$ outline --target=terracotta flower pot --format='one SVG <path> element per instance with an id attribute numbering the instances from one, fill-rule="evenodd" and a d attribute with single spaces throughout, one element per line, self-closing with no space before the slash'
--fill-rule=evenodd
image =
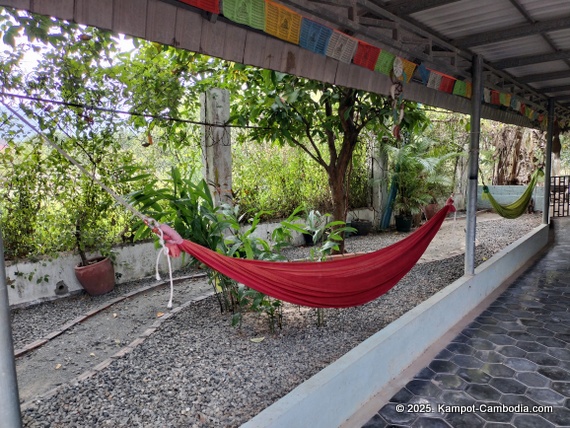
<path id="1" fill-rule="evenodd" d="M 111 261 L 108 257 L 100 257 L 98 258 L 90 259 L 88 266 L 75 265 L 75 273 L 78 280 L 88 294 L 92 296 L 98 296 L 109 292 L 114 289 L 115 281 L 114 267 Z"/>
<path id="2" fill-rule="evenodd" d="M 424 211 L 426 218 L 426 220 L 430 220 L 439 210 L 440 209 L 439 204 L 435 203 L 431 204 L 429 204 L 424 207 Z"/>

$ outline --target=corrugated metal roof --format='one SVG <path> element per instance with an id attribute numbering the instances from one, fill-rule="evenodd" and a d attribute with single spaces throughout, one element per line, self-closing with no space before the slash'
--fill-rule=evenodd
<path id="1" fill-rule="evenodd" d="M 505 102 L 514 93 L 530 110 L 531 121 L 546 111 L 550 99 L 555 99 L 557 116 L 567 118 L 570 130 L 570 100 L 567 89 L 570 85 L 570 0 L 276 0 L 288 7 L 323 24 L 370 43 L 413 62 L 463 81 L 470 81 L 474 55 L 479 55 L 484 61 L 484 86 L 504 94 L 502 104 L 486 105 L 485 114 L 496 112 L 503 119 L 514 113 Z M 93 16 L 77 6 L 84 0 L 53 2 L 0 0 L 0 4 L 11 6 L 16 3 L 42 14 L 53 14 L 63 19 L 73 19 L 82 24 L 101 25 L 98 16 Z M 235 39 L 237 48 L 228 55 L 225 51 L 223 36 L 220 40 L 207 33 L 203 41 L 185 34 L 183 42 L 187 49 L 199 49 L 209 54 L 239 61 L 242 35 Z M 421 79 L 420 71 L 416 71 L 413 80 L 418 87 L 416 99 L 430 99 L 442 106 L 463 108 L 467 85 L 458 85 L 463 94 L 432 94 Z M 325 67 L 322 79 L 363 87 L 373 85 L 368 81 L 358 82 L 361 71 L 335 63 L 330 67 Z M 171 16 L 158 21 L 154 5 L 166 3 L 202 14 L 202 12 L 178 0 L 161 0 L 152 2 L 141 22 L 160 22 L 157 28 L 168 28 Z M 176 25 L 167 32 L 157 31 L 153 28 L 142 29 L 135 26 L 128 26 L 132 35 L 143 36 L 162 43 L 180 43 L 173 36 Z M 292 64 L 279 62 L 279 56 L 250 55 L 248 63 L 289 72 Z M 108 27 L 124 31 L 124 21 L 129 20 L 122 11 L 120 25 L 111 12 L 100 14 Z M 391 82 L 388 76 L 375 79 L 376 85 L 380 86 Z M 100 2 L 103 10 L 114 10 L 111 4 L 122 3 L 117 2 Z M 233 24 L 222 14 L 221 22 L 230 28 Z M 217 22 L 217 14 L 207 18 L 213 23 Z M 450 89 L 448 81 L 445 86 L 448 93 Z M 229 32 L 226 41 L 233 37 Z M 246 49 L 251 45 L 245 40 Z"/>
<path id="2" fill-rule="evenodd" d="M 550 32 L 549 31 L 548 35 L 551 41 L 555 44 L 558 49 L 565 50 L 570 49 L 570 29 L 561 30 Z"/>
<path id="3" fill-rule="evenodd" d="M 546 40 L 539 35 L 532 35 L 514 40 L 507 40 L 475 47 L 474 46 L 473 51 L 481 55 L 489 61 L 494 62 L 502 59 L 542 53 L 546 50 L 550 50 L 550 46 Z M 504 52 L 509 52 L 507 57 Z"/>
<path id="4" fill-rule="evenodd" d="M 547 0 L 543 1 L 529 0 L 517 0 L 520 4 L 534 20 L 541 21 L 558 18 L 570 15 L 570 1 L 566 0 Z"/>
<path id="5" fill-rule="evenodd" d="M 462 37 L 472 34 L 497 28 L 497 22 L 501 22 L 505 26 L 510 26 L 524 23 L 525 20 L 508 0 L 482 0 L 478 1 L 466 0 L 462 0 L 457 2 L 415 13 L 410 16 L 424 25 L 451 39 Z"/>
<path id="6" fill-rule="evenodd" d="M 450 67 L 442 71 L 452 75 L 454 65 L 458 73 L 469 71 L 471 55 L 478 54 L 484 59 L 486 72 L 486 84 L 499 89 L 504 86 L 505 90 L 520 94 L 545 109 L 549 98 L 553 98 L 557 105 L 557 115 L 570 117 L 570 101 L 567 89 L 570 85 L 570 0 L 419 0 L 415 1 L 395 0 L 372 1 L 356 0 L 357 5 L 361 7 L 360 16 L 395 22 L 401 29 L 430 38 L 434 62 L 448 55 Z"/>
<path id="7" fill-rule="evenodd" d="M 552 62 L 545 63 L 535 64 L 517 67 L 509 69 L 510 74 L 517 77 L 522 77 L 526 76 L 533 75 L 543 74 L 546 68 L 550 72 L 556 72 L 568 70 L 568 65 L 563 61 L 550 61 Z M 542 81 L 543 79 L 538 80 Z"/>

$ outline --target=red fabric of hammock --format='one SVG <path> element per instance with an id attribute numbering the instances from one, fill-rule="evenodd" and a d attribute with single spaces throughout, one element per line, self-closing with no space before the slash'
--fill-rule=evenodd
<path id="1" fill-rule="evenodd" d="M 178 256 L 181 250 L 189 254 L 211 268 L 249 287 L 272 297 L 295 304 L 312 307 L 334 308 L 357 306 L 373 300 L 390 290 L 415 265 L 438 231 L 447 214 L 456 211 L 450 198 L 447 203 L 435 216 L 416 231 L 400 241 L 388 247 L 366 254 L 320 262 L 281 262 L 241 259 L 229 257 L 183 239 L 167 225 L 159 226 L 171 256 Z"/>

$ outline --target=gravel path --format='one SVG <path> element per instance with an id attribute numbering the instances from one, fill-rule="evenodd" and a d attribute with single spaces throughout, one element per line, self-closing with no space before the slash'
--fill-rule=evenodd
<path id="1" fill-rule="evenodd" d="M 221 315 L 215 298 L 209 298 L 189 306 L 164 322 L 158 331 L 124 357 L 113 361 L 107 368 L 84 380 L 62 386 L 55 395 L 29 403 L 23 413 L 24 426 L 29 427 L 234 427 L 243 423 L 379 330 L 459 277 L 463 274 L 463 256 L 458 255 L 449 258 L 417 264 L 389 293 L 370 303 L 354 308 L 325 310 L 326 326 L 316 327 L 316 310 L 286 304 L 283 329 L 271 335 L 265 319 L 247 315 L 240 330 L 230 327 L 229 315 Z M 14 336 L 19 344 L 29 343 L 75 316 L 65 312 L 83 313 L 102 301 L 82 297 L 43 304 L 37 307 L 13 311 Z M 541 215 L 524 215 L 518 220 L 491 220 L 477 223 L 478 246 L 475 255 L 479 264 L 541 223 Z M 385 233 L 347 239 L 348 251 L 368 251 L 385 246 L 402 238 L 402 234 Z M 307 249 L 300 248 L 287 251 L 290 258 L 306 257 Z M 55 370 L 51 360 L 45 370 Z M 462 226 L 453 233 L 463 234 Z M 79 334 L 70 334 L 78 340 L 82 340 Z"/>

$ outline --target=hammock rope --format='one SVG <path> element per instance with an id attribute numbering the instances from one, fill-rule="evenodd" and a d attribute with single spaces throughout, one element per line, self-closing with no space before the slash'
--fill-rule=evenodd
<path id="1" fill-rule="evenodd" d="M 373 300 L 390 290 L 415 265 L 439 230 L 448 213 L 457 211 L 453 205 L 453 198 L 449 198 L 446 204 L 434 217 L 413 233 L 394 244 L 374 252 L 322 262 L 282 262 L 242 259 L 226 256 L 184 239 L 168 225 L 159 223 L 154 219 L 144 215 L 94 175 L 88 171 L 76 160 L 29 121 L 0 98 L 2 104 L 84 174 L 89 177 L 119 203 L 140 219 L 158 236 L 161 247 L 158 257 L 167 255 L 170 281 L 170 297 L 168 308 L 172 308 L 173 292 L 172 268 L 169 257 L 179 257 L 181 252 L 185 252 L 211 268 L 257 291 L 280 300 L 309 307 L 334 308 L 357 306 Z M 159 280 L 158 263 L 157 258 L 157 280 Z"/>
<path id="2" fill-rule="evenodd" d="M 167 225 L 163 224 L 155 232 L 161 233 L 171 256 L 176 257 L 185 252 L 211 268 L 249 287 L 269 296 L 291 303 L 310 307 L 335 308 L 358 306 L 373 300 L 390 290 L 417 262 L 439 230 L 448 213 L 456 211 L 451 197 L 442 209 L 430 220 L 410 235 L 390 246 L 370 253 L 320 262 L 281 262 L 231 258 L 181 238 L 179 234 Z"/>
<path id="3" fill-rule="evenodd" d="M 530 181 L 522 195 L 513 203 L 505 205 L 500 204 L 493 196 L 490 192 L 489 188 L 483 182 L 483 191 L 482 198 L 488 200 L 496 212 L 501 216 L 508 219 L 514 219 L 519 217 L 526 211 L 532 197 L 535 188 L 539 178 L 540 177 L 544 176 L 544 172 L 539 167 L 532 175 Z"/>
<path id="4" fill-rule="evenodd" d="M 90 178 L 111 196 L 118 203 L 124 207 L 134 215 L 140 219 L 148 226 L 154 229 L 160 225 L 156 220 L 146 216 L 125 200 L 125 199 L 104 183 L 94 174 L 86 170 L 84 166 L 49 138 L 38 128 L 1 98 L 0 102 L 9 111 L 32 130 L 59 153 L 72 164 L 79 169 L 79 171 Z M 166 254 L 169 273 L 170 291 L 170 297 L 167 306 L 170 310 L 172 307 L 174 287 L 171 262 L 168 256 L 168 248 L 159 233 L 159 241 L 162 248 L 158 253 L 156 265 L 156 277 L 157 281 L 161 280 L 159 273 L 159 260 L 161 255 Z"/>

